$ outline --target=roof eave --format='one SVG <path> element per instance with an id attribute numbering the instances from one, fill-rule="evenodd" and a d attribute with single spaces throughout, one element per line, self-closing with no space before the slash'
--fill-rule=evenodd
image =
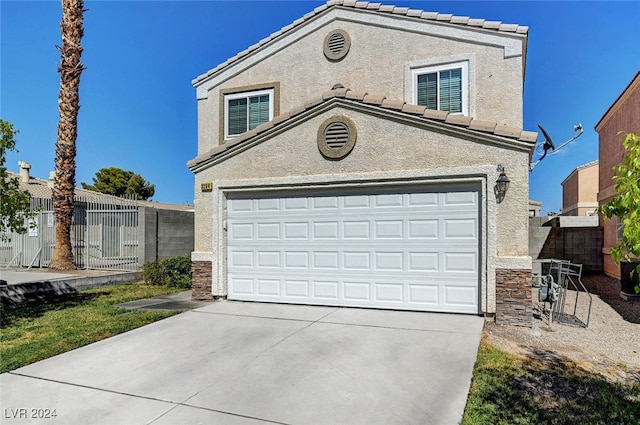
<path id="1" fill-rule="evenodd" d="M 486 121 L 473 119 L 469 117 L 444 113 L 440 111 L 429 110 L 421 106 L 407 104 L 402 101 L 388 100 L 383 96 L 374 96 L 345 89 L 336 89 L 306 103 L 304 107 L 296 108 L 253 130 L 245 133 L 224 145 L 218 146 L 188 162 L 187 166 L 193 173 L 197 173 L 240 153 L 266 140 L 311 117 L 324 112 L 334 107 L 339 106 L 416 126 L 420 126 L 427 130 L 443 132 L 454 136 L 526 152 L 531 156 L 535 147 L 537 136 L 537 132 L 530 132 Z"/>

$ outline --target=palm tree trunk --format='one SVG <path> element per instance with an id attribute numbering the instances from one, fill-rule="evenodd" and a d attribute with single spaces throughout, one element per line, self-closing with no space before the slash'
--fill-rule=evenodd
<path id="1" fill-rule="evenodd" d="M 77 136 L 77 120 L 79 109 L 79 91 L 80 77 L 83 70 L 81 59 L 82 50 L 81 41 L 83 34 L 83 0 L 62 0 L 62 7 L 63 15 L 61 25 L 63 45 L 57 48 L 61 51 L 61 63 L 58 69 L 61 76 L 59 98 L 58 102 L 60 115 L 57 132 L 55 167 L 55 175 L 53 191 L 53 207 L 56 224 L 56 233 L 55 246 L 52 260 L 49 265 L 50 269 L 65 270 L 75 269 L 71 244 L 70 235 L 74 206 L 76 140 Z"/>

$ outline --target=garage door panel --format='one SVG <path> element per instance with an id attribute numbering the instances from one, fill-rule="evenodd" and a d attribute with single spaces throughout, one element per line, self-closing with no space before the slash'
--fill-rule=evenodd
<path id="1" fill-rule="evenodd" d="M 313 228 L 313 239 L 321 239 L 338 240 L 338 229 L 339 225 L 337 221 L 333 221 L 331 222 L 315 222 L 312 224 Z"/>
<path id="2" fill-rule="evenodd" d="M 270 211 L 279 211 L 280 209 L 280 199 L 275 198 L 277 199 L 258 199 L 257 202 L 257 211 L 261 212 Z"/>
<path id="3" fill-rule="evenodd" d="M 253 262 L 254 255 L 254 251 L 232 251 L 229 256 L 230 262 L 230 267 L 237 268 L 243 268 L 254 269 L 254 260 Z"/>
<path id="4" fill-rule="evenodd" d="M 477 298 L 477 293 L 474 288 L 472 288 L 465 286 L 446 286 L 445 289 L 445 303 L 448 305 L 471 306 L 475 306 Z"/>
<path id="5" fill-rule="evenodd" d="M 404 207 L 404 198 L 402 194 L 387 194 L 383 195 L 372 196 L 374 203 L 374 207 L 380 208 L 399 207 Z"/>
<path id="6" fill-rule="evenodd" d="M 309 211 L 309 198 L 295 198 L 291 197 L 289 198 L 284 198 L 284 210 L 289 211 Z"/>
<path id="7" fill-rule="evenodd" d="M 284 222 L 284 240 L 309 240 L 309 222 Z"/>
<path id="8" fill-rule="evenodd" d="M 395 303 L 400 304 L 404 303 L 405 298 L 404 294 L 405 286 L 402 282 L 395 283 L 379 282 L 374 282 L 374 301 L 384 303 Z"/>
<path id="9" fill-rule="evenodd" d="M 444 265 L 444 272 L 447 273 L 451 272 L 462 273 L 468 273 L 477 274 L 477 256 L 475 252 L 469 253 L 457 253 L 443 253 Z"/>
<path id="10" fill-rule="evenodd" d="M 304 301 L 308 300 L 310 295 L 309 286 L 309 280 L 298 280 L 284 279 L 284 294 L 286 298 L 290 299 L 294 299 L 298 298 Z"/>
<path id="11" fill-rule="evenodd" d="M 456 206 L 467 205 L 471 206 L 476 205 L 476 192 L 448 192 L 443 194 L 443 205 L 454 205 Z"/>
<path id="12" fill-rule="evenodd" d="M 409 219 L 408 222 L 408 235 L 407 235 L 409 239 L 438 239 L 438 231 L 439 225 L 438 220 L 434 219 L 430 220 L 418 219 Z"/>
<path id="13" fill-rule="evenodd" d="M 257 267 L 262 268 L 281 268 L 280 254 L 282 254 L 278 251 L 257 251 Z"/>
<path id="14" fill-rule="evenodd" d="M 402 252 L 375 252 L 374 259 L 374 267 L 373 271 L 377 272 L 386 271 L 404 271 L 404 256 Z"/>
<path id="15" fill-rule="evenodd" d="M 439 263 L 439 254 L 436 252 L 408 252 L 408 271 L 419 272 L 436 272 L 440 270 Z"/>
<path id="16" fill-rule="evenodd" d="M 257 223 L 257 240 L 280 240 L 280 223 Z"/>
<path id="17" fill-rule="evenodd" d="M 339 283 L 336 279 L 335 281 L 313 280 L 312 283 L 313 298 L 323 300 L 331 300 L 338 301 L 339 297 Z"/>
<path id="18" fill-rule="evenodd" d="M 478 195 L 475 191 L 450 192 L 387 193 L 359 195 L 280 197 L 253 199 L 230 199 L 228 206 L 228 251 L 227 255 L 228 291 L 230 299 L 436 311 L 478 313 L 479 232 Z"/>
<path id="19" fill-rule="evenodd" d="M 280 279 L 257 279 L 257 294 L 260 295 L 270 297 L 278 297 L 281 295 L 280 286 Z"/>
<path id="20" fill-rule="evenodd" d="M 403 220 L 376 220 L 374 226 L 375 231 L 374 234 L 374 238 L 379 239 L 403 239 Z"/>
<path id="21" fill-rule="evenodd" d="M 344 292 L 343 297 L 345 301 L 360 302 L 371 302 L 371 286 L 370 282 L 362 282 L 345 280 L 342 285 Z"/>
<path id="22" fill-rule="evenodd" d="M 370 204 L 370 195 L 354 195 L 352 196 L 347 196 L 339 197 L 339 204 L 345 209 L 368 209 Z"/>
<path id="23" fill-rule="evenodd" d="M 439 285 L 433 284 L 429 285 L 415 284 L 410 284 L 408 287 L 408 298 L 407 302 L 410 304 L 417 304 L 432 307 L 438 306 L 440 302 L 440 289 Z"/>
<path id="24" fill-rule="evenodd" d="M 344 251 L 342 255 L 343 257 L 343 266 L 344 270 L 367 271 L 371 270 L 371 253 L 367 251 L 363 252 L 358 252 Z"/>
<path id="25" fill-rule="evenodd" d="M 284 251 L 284 267 L 287 269 L 308 269 L 310 264 L 309 259 L 309 252 L 303 251 Z"/>
<path id="26" fill-rule="evenodd" d="M 443 219 L 444 235 L 442 236 L 446 239 L 456 239 L 463 238 L 476 240 L 477 236 L 477 228 L 478 224 L 475 219 Z"/>

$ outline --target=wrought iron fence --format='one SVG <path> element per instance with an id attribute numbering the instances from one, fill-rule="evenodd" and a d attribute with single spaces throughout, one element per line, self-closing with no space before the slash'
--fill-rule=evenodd
<path id="1" fill-rule="evenodd" d="M 139 210 L 137 200 L 104 195 L 92 197 L 78 196 L 74 197 L 74 214 L 71 229 L 71 242 L 75 265 L 81 269 L 103 269 L 135 271 L 141 267 L 139 232 Z M 35 225 L 24 234 L 10 233 L 8 241 L 0 241 L 0 265 L 7 267 L 47 267 L 52 259 L 55 245 L 55 218 L 51 199 L 31 198 L 31 209 L 38 212 L 32 221 Z"/>

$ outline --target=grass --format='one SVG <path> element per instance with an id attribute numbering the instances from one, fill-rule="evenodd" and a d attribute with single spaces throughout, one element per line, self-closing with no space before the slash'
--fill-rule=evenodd
<path id="1" fill-rule="evenodd" d="M 137 284 L 122 284 L 83 291 L 59 297 L 31 301 L 19 304 L 2 304 L 0 314 L 0 373 L 6 372 L 136 328 L 176 314 L 178 311 L 130 311 L 115 306 L 120 303 L 177 292 L 183 289 Z"/>
<path id="2" fill-rule="evenodd" d="M 480 346 L 474 372 L 469 396 L 461 425 L 474 425 L 489 424 L 493 425 L 542 424 L 578 424 L 637 425 L 640 420 L 640 383 L 625 385 L 618 383 L 612 383 L 581 369 L 574 363 L 565 359 L 547 356 L 544 360 L 516 357 L 492 346 L 483 340 Z"/>

